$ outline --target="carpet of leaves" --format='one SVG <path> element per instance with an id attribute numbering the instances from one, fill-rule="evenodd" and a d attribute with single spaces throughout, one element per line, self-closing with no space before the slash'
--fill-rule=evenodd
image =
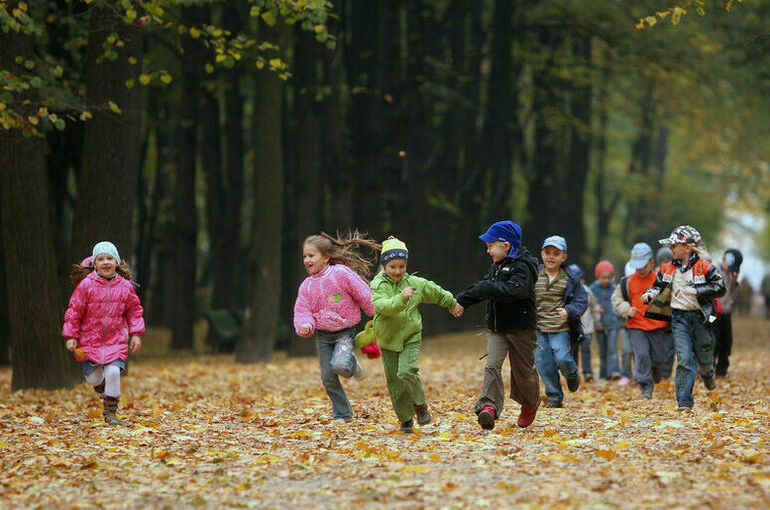
<path id="1" fill-rule="evenodd" d="M 578 392 L 565 396 L 565 409 L 541 409 L 534 424 L 524 431 L 514 426 L 519 407 L 511 401 L 493 432 L 480 430 L 471 409 L 480 386 L 483 364 L 484 338 L 469 333 L 426 340 L 421 359 L 421 373 L 435 421 L 410 435 L 399 433 L 386 390 L 380 360 L 363 360 L 368 373 L 365 380 L 344 382 L 357 417 L 351 424 L 332 423 L 329 403 L 321 385 L 316 360 L 276 358 L 272 364 L 258 366 L 236 365 L 230 356 L 167 358 L 137 357 L 124 381 L 120 415 L 128 425 L 108 428 L 101 419 L 101 405 L 92 389 L 84 384 L 70 391 L 10 393 L 10 369 L 0 369 L 0 506 L 5 508 L 152 507 L 360 508 L 387 505 L 396 508 L 448 508 L 514 506 L 541 508 L 603 507 L 770 508 L 770 344 L 766 333 L 770 321 L 738 318 L 730 374 L 709 394 L 699 380 L 695 385 L 696 406 L 691 413 L 677 413 L 672 383 L 665 381 L 656 386 L 654 400 L 641 400 L 638 389 L 601 381 L 584 384 Z"/>

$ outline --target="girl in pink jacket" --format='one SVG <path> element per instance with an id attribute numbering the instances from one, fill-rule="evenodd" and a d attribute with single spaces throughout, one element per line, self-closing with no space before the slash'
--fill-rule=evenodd
<path id="1" fill-rule="evenodd" d="M 106 423 L 113 425 L 123 424 L 116 415 L 120 392 L 120 375 L 124 372 L 130 344 L 131 353 L 136 353 L 141 347 L 141 336 L 145 330 L 142 306 L 131 282 L 131 274 L 127 264 L 121 260 L 117 249 L 112 243 L 104 241 L 93 246 L 92 257 L 87 258 L 79 265 L 73 267 L 71 278 L 76 287 L 69 302 L 62 333 L 66 340 L 66 348 L 75 353 L 76 359 L 82 362 L 82 370 L 86 380 L 103 397 L 104 407 L 103 415 Z"/>
<path id="2" fill-rule="evenodd" d="M 332 403 L 332 416 L 335 421 L 351 421 L 353 416 L 352 409 L 339 379 L 340 375 L 347 378 L 354 376 L 360 380 L 364 375 L 363 367 L 353 353 L 354 345 L 355 327 L 361 320 L 361 308 L 369 317 L 374 315 L 370 287 L 363 278 L 371 275 L 370 263 L 354 250 L 355 245 L 370 247 L 376 254 L 379 249 L 378 244 L 354 231 L 346 239 L 336 238 L 324 233 L 307 237 L 303 244 L 303 261 L 309 275 L 300 286 L 294 309 L 294 327 L 298 336 L 309 337 L 316 333 L 322 383 Z"/>

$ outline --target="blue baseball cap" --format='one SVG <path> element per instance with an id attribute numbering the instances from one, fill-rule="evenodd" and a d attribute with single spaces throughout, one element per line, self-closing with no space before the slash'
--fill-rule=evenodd
<path id="1" fill-rule="evenodd" d="M 647 243 L 641 242 L 634 245 L 631 251 L 631 256 L 627 265 L 635 270 L 643 268 L 649 261 L 649 260 L 654 258 L 653 250 Z"/>
<path id="2" fill-rule="evenodd" d="M 545 249 L 548 246 L 552 246 L 562 251 L 567 252 L 567 244 L 565 239 L 561 236 L 553 235 L 555 236 L 550 236 L 546 238 L 543 244 L 541 249 Z"/>
<path id="3" fill-rule="evenodd" d="M 521 241 L 521 226 L 510 220 L 503 220 L 492 224 L 485 233 L 478 238 L 485 242 L 495 242 L 493 241 L 509 242 L 511 246 L 508 255 L 510 257 L 515 257 L 518 253 Z"/>

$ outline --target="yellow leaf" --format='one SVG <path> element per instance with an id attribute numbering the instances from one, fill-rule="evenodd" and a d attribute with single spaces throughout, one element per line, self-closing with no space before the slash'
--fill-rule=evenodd
<path id="1" fill-rule="evenodd" d="M 121 114 L 122 114 L 122 111 L 116 103 L 112 101 L 109 101 L 108 104 L 111 110 L 116 113 Z"/>
<path id="2" fill-rule="evenodd" d="M 151 78 L 148 74 L 143 74 L 145 73 L 141 74 L 140 73 L 139 79 L 140 83 L 144 85 L 150 84 Z"/>
<path id="3" fill-rule="evenodd" d="M 28 120 L 32 125 L 38 125 L 39 120 L 38 119 L 38 118 L 34 116 L 30 116 L 29 115 Z"/>
<path id="4" fill-rule="evenodd" d="M 167 73 L 163 73 L 160 78 L 161 80 L 164 84 L 168 84 L 172 82 L 173 79 L 171 75 Z"/>
<path id="5" fill-rule="evenodd" d="M 189 30 L 189 35 L 192 37 L 196 39 L 200 37 L 201 33 L 202 32 L 198 29 L 194 27 L 191 27 Z"/>
<path id="6" fill-rule="evenodd" d="M 131 65 L 135 65 L 139 62 L 138 61 L 135 57 L 129 57 L 129 59 L 128 60 Z"/>
<path id="7" fill-rule="evenodd" d="M 256 63 L 256 67 L 259 69 L 262 69 L 264 66 L 264 61 L 260 60 L 259 59 Z"/>
<path id="8" fill-rule="evenodd" d="M 617 447 L 622 448 L 628 448 L 628 444 L 625 439 L 620 439 L 617 443 Z"/>
<path id="9" fill-rule="evenodd" d="M 204 66 L 204 67 L 207 74 L 213 74 L 215 70 L 214 66 L 212 64 L 208 63 Z"/>
<path id="10" fill-rule="evenodd" d="M 594 453 L 598 456 L 599 456 L 608 460 L 612 460 L 616 458 L 617 457 L 616 453 L 612 450 L 611 450 L 599 449 L 601 450 L 596 450 Z"/>
<path id="11" fill-rule="evenodd" d="M 280 69 L 282 65 L 282 62 L 280 58 L 274 58 L 269 60 L 269 63 L 271 67 L 278 69 Z"/>
<path id="12" fill-rule="evenodd" d="M 86 111 L 85 111 L 81 113 L 80 118 L 81 121 L 85 121 L 92 118 L 92 114 L 90 112 Z"/>
<path id="13" fill-rule="evenodd" d="M 660 12 L 656 12 L 657 16 L 662 20 L 666 18 L 670 13 L 670 11 L 662 11 Z"/>
<path id="14" fill-rule="evenodd" d="M 654 26 L 657 22 L 659 20 L 653 16 L 647 16 L 646 18 L 645 16 L 645 20 L 649 25 L 650 27 Z"/>

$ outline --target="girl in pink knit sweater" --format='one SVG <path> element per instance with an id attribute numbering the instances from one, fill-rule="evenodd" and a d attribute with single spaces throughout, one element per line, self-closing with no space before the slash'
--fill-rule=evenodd
<path id="1" fill-rule="evenodd" d="M 376 242 L 361 236 L 357 231 L 349 234 L 347 238 L 336 238 L 324 233 L 307 237 L 303 244 L 303 262 L 309 274 L 300 286 L 294 309 L 294 325 L 297 335 L 306 338 L 316 334 L 322 382 L 332 404 L 332 416 L 334 420 L 351 421 L 353 417 L 352 409 L 338 376 L 364 378 L 364 369 L 353 353 L 354 345 L 355 327 L 361 320 L 361 308 L 369 317 L 374 315 L 369 285 L 364 279 L 371 275 L 371 264 L 355 250 L 356 245 L 371 248 L 376 256 L 380 247 Z"/>

